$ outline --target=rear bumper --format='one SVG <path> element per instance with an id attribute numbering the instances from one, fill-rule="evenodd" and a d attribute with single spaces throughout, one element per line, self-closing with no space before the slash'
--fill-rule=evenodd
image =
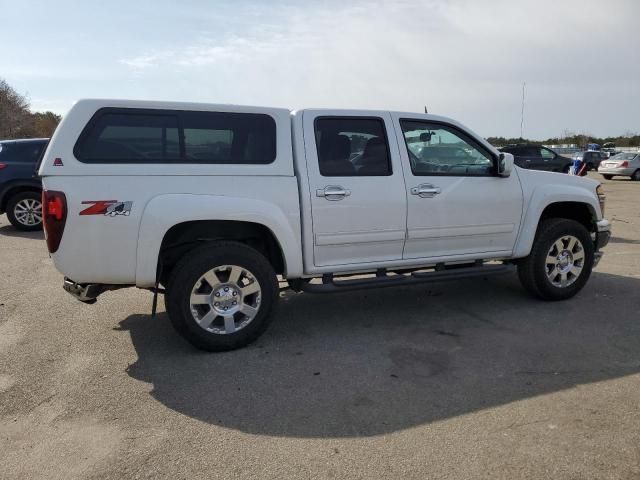
<path id="1" fill-rule="evenodd" d="M 601 166 L 598 170 L 598 173 L 601 174 L 625 176 L 630 176 L 636 171 L 632 168 L 618 168 L 612 167 L 610 168 Z"/>

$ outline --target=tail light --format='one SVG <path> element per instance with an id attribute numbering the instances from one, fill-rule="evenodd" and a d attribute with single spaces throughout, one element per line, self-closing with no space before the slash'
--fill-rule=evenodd
<path id="1" fill-rule="evenodd" d="M 624 168 L 628 167 L 629 165 L 628 161 L 624 161 L 620 163 L 619 167 Z"/>
<path id="2" fill-rule="evenodd" d="M 0 170 L 4 169 L 7 165 L 3 163 L 0 163 Z"/>
<path id="3" fill-rule="evenodd" d="M 55 253 L 59 247 L 65 226 L 67 213 L 67 205 L 64 193 L 56 191 L 51 191 L 43 190 L 42 195 L 43 222 L 47 246 L 50 253 Z"/>

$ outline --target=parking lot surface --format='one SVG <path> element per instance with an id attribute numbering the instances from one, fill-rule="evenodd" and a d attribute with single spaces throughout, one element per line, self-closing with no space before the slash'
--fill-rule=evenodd
<path id="1" fill-rule="evenodd" d="M 473 478 L 610 479 L 640 478 L 640 183 L 616 179 L 604 182 L 608 197 L 606 216 L 613 222 L 613 238 L 586 288 L 574 300 L 545 304 L 526 295 L 514 275 L 452 283 L 360 291 L 327 296 L 285 293 L 271 328 L 256 344 L 239 351 L 215 355 L 197 351 L 173 332 L 160 301 L 160 315 L 151 319 L 151 293 L 130 289 L 103 294 L 95 305 L 83 305 L 61 290 L 62 278 L 49 260 L 41 234 L 19 233 L 0 216 L 0 478 L 186 478 L 311 478 L 468 479 Z"/>

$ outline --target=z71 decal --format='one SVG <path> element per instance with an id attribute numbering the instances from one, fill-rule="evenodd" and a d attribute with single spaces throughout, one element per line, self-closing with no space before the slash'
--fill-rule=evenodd
<path id="1" fill-rule="evenodd" d="M 81 204 L 88 204 L 92 205 L 79 212 L 79 215 L 99 215 L 112 216 L 112 217 L 124 215 L 129 217 L 133 202 L 131 201 L 103 200 L 98 201 L 82 201 Z"/>

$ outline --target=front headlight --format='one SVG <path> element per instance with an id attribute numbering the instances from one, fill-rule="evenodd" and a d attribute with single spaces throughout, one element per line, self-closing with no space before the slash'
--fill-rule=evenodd
<path id="1" fill-rule="evenodd" d="M 598 196 L 602 215 L 604 216 L 605 206 L 606 196 L 604 192 L 604 188 L 602 184 L 601 184 L 597 186 L 596 192 Z"/>

